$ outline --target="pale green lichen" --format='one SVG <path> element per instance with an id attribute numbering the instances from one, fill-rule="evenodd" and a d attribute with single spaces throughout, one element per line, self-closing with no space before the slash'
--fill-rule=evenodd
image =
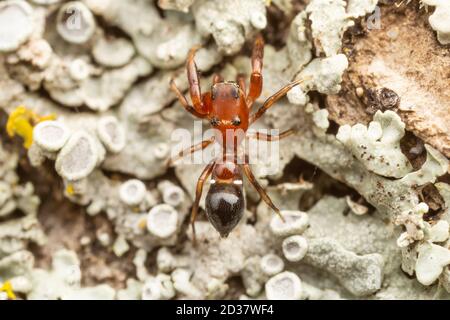
<path id="1" fill-rule="evenodd" d="M 305 81 L 301 85 L 294 87 L 287 95 L 291 103 L 302 105 L 306 105 L 309 101 L 308 91 L 316 90 L 317 91 L 324 94 L 334 94 L 338 93 L 341 87 L 342 77 L 344 72 L 348 66 L 348 62 L 347 57 L 343 54 L 337 54 L 337 55 L 325 58 L 317 58 L 312 60 L 299 74 L 295 79 L 302 79 Z"/>
<path id="2" fill-rule="evenodd" d="M 450 44 L 450 2 L 443 0 L 421 0 L 425 5 L 436 6 L 435 10 L 429 18 L 429 22 L 432 28 L 437 32 L 437 36 L 440 43 L 444 45 Z"/>
<path id="3" fill-rule="evenodd" d="M 78 131 L 73 134 L 61 150 L 58 155 L 55 162 L 55 167 L 59 175 L 70 181 L 75 181 L 87 177 L 94 169 L 98 163 L 99 155 L 96 143 L 92 135 L 84 131 Z"/>
<path id="4" fill-rule="evenodd" d="M 445 203 L 445 206 L 443 215 L 443 219 L 444 219 L 450 223 L 450 185 L 446 183 L 442 182 L 439 182 L 435 184 L 435 185 L 437 189 L 443 198 Z"/>
<path id="5" fill-rule="evenodd" d="M 397 114 L 391 111 L 382 112 L 378 111 L 375 115 L 373 120 L 368 127 L 361 124 L 357 124 L 353 126 L 345 125 L 340 127 L 336 137 L 340 141 L 348 148 L 357 159 L 363 163 L 370 170 L 382 176 L 400 178 L 412 171 L 412 167 L 405 155 L 402 152 L 400 148 L 400 141 L 404 134 L 405 125 Z"/>
<path id="6" fill-rule="evenodd" d="M 426 161 L 419 170 L 408 174 L 404 176 L 401 180 L 403 183 L 411 185 L 423 185 L 429 182 L 434 183 L 437 177 L 445 174 L 448 170 L 449 160 L 443 155 L 438 151 L 429 145 L 425 145 L 425 149 L 427 150 L 427 159 Z"/>
<path id="7" fill-rule="evenodd" d="M 424 285 L 430 285 L 437 280 L 443 271 L 444 267 L 450 264 L 450 250 L 441 246 L 427 242 L 425 242 L 419 246 L 418 251 L 418 256 L 415 268 L 416 274 L 418 281 Z"/>
<path id="8" fill-rule="evenodd" d="M 42 246 L 46 241 L 45 235 L 36 217 L 30 216 L 25 216 L 27 217 L 9 220 L 0 224 L 0 257 L 11 254 L 17 251 L 24 250 L 29 243 L 35 243 Z"/>
<path id="9" fill-rule="evenodd" d="M 346 8 L 349 15 L 355 18 L 357 18 L 365 15 L 374 11 L 375 10 L 378 3 L 378 0 L 348 0 L 347 3 L 347 8 Z"/>
<path id="10" fill-rule="evenodd" d="M 304 10 L 296 16 L 292 22 L 290 29 L 289 34 L 286 45 L 287 50 L 290 57 L 296 57 L 295 63 L 295 67 L 299 70 L 305 65 L 312 59 L 312 44 L 307 35 L 307 14 Z"/>
<path id="11" fill-rule="evenodd" d="M 67 250 L 60 250 L 53 255 L 52 270 L 48 271 L 41 269 L 33 269 L 30 274 L 32 284 L 32 290 L 27 294 L 28 299 L 48 299 L 52 300 L 56 299 L 67 300 L 89 300 L 94 299 L 96 300 L 111 299 L 115 298 L 115 290 L 109 286 L 105 284 L 92 287 L 81 287 L 81 274 L 80 263 L 75 252 Z"/>
<path id="12" fill-rule="evenodd" d="M 346 2 L 342 0 L 312 0 L 305 11 L 309 14 L 309 18 L 311 22 L 312 35 L 315 40 L 315 46 L 327 56 L 332 56 L 337 54 L 341 47 L 342 38 L 344 33 L 348 27 L 354 25 L 354 22 L 349 19 L 346 12 Z"/>
<path id="13" fill-rule="evenodd" d="M 41 114 L 57 111 L 61 121 L 76 135 L 80 131 L 92 138 L 86 152 L 73 152 L 50 150 L 33 143 L 28 155 L 33 165 L 41 165 L 45 159 L 58 160 L 58 171 L 63 177 L 66 198 L 85 207 L 89 215 L 104 214 L 114 228 L 115 238 L 103 230 L 95 230 L 96 240 L 85 235 L 75 240 L 85 247 L 98 240 L 105 250 L 114 253 L 121 262 L 125 253 L 133 255 L 136 273 L 127 273 L 126 288 L 118 291 L 104 285 L 88 288 L 80 286 L 81 266 L 74 252 L 53 252 L 54 264 L 49 270 L 33 269 L 33 255 L 25 249 L 31 241 L 44 245 L 44 236 L 36 220 L 13 220 L 0 223 L 0 277 L 11 282 L 14 290 L 30 298 L 44 297 L 70 299 L 113 299 L 224 298 L 230 291 L 229 278 L 238 275 L 242 277 L 245 293 L 252 298 L 273 297 L 273 289 L 263 290 L 269 279 L 285 270 L 284 259 L 273 269 L 261 265 L 269 253 L 280 256 L 287 236 L 305 240 L 309 248 L 303 257 L 287 254 L 286 268 L 301 282 L 301 289 L 288 296 L 298 299 L 349 298 L 429 298 L 432 290 L 418 286 L 400 271 L 400 267 L 427 285 L 438 279 L 445 289 L 450 287 L 447 261 L 429 262 L 427 245 L 441 252 L 448 244 L 448 212 L 439 213 L 440 220 L 425 222 L 423 218 L 429 209 L 419 196 L 418 187 L 434 182 L 448 170 L 448 160 L 427 144 L 427 162 L 414 173 L 399 149 L 399 140 L 404 132 L 404 124 L 390 112 L 378 113 L 368 127 L 359 125 L 349 139 L 343 126 L 337 138 L 332 134 L 327 134 L 330 124 L 328 113 L 315 91 L 323 95 L 337 94 L 349 62 L 342 47 L 342 36 L 354 19 L 373 12 L 377 1 L 312 0 L 292 21 L 285 47 L 280 48 L 266 45 L 264 67 L 264 88 L 259 103 L 292 79 L 303 79 L 304 83 L 292 90 L 288 96 L 266 114 L 259 125 L 277 128 L 299 127 L 299 133 L 280 143 L 280 165 L 271 178 L 267 190 L 273 200 L 287 215 L 287 226 L 261 201 L 257 193 L 246 187 L 247 196 L 258 203 L 256 221 L 249 211 L 228 239 L 220 239 L 206 221 L 196 223 L 199 246 L 192 247 L 192 231 L 188 228 L 186 241 L 179 245 L 185 228 L 180 228 L 191 206 L 192 186 L 200 174 L 195 167 L 176 167 L 175 174 L 185 188 L 187 196 L 169 204 L 166 188 L 150 181 L 142 198 L 131 205 L 121 202 L 119 189 L 123 179 L 115 180 L 119 172 L 128 174 L 134 178 L 151 180 L 166 173 L 164 162 L 170 153 L 170 135 L 178 127 L 190 127 L 192 120 L 175 100 L 167 85 L 169 77 L 175 76 L 182 92 L 187 89 L 184 65 L 187 51 L 194 44 L 209 43 L 198 54 L 196 61 L 202 73 L 214 67 L 219 71 L 223 55 L 239 51 L 267 21 L 264 1 L 159 1 L 162 8 L 173 7 L 186 13 L 165 11 L 162 18 L 153 4 L 146 0 L 126 1 L 85 0 L 86 6 L 104 21 L 97 26 L 100 39 L 105 40 L 104 25 L 120 27 L 131 40 L 119 39 L 126 52 L 109 62 L 106 54 L 88 44 L 83 48 L 68 48 L 57 40 L 44 40 L 40 35 L 21 52 L 0 60 L 3 83 L 8 88 L 1 92 L 0 103 L 10 114 L 13 98 L 26 101 Z M 146 228 L 147 212 L 162 202 L 176 207 L 177 227 L 171 229 L 166 240 Z M 111 145 L 111 136 L 98 128 L 100 115 L 95 112 L 67 112 L 49 99 L 29 91 L 43 87 L 55 101 L 67 107 L 86 106 L 120 125 L 127 134 L 117 148 Z M 278 183 L 286 166 L 296 156 L 323 170 L 327 175 L 315 170 L 310 183 L 299 177 L 289 177 L 291 183 Z M 2 220 L 10 214 L 15 166 L 0 183 L 4 196 L 0 198 Z M 251 73 L 249 56 L 239 55 L 220 72 L 233 81 L 239 72 Z M 360 194 L 373 208 L 351 193 L 338 198 L 322 195 L 335 178 Z M 449 207 L 448 185 L 440 182 L 435 184 Z M 148 268 L 148 254 L 157 249 L 156 270 Z M 288 15 L 295 10 L 284 1 L 276 1 Z M 212 77 L 202 77 L 202 90 L 207 91 Z M 376 159 L 362 157 L 362 143 Z M 82 174 L 71 176 L 63 169 L 81 169 Z M 307 213 L 299 211 L 299 203 L 312 207 Z M 17 157 L 13 154 L 5 157 L 7 164 Z M 96 158 L 83 166 L 85 156 Z M 268 186 L 267 171 L 261 184 Z M 105 175 L 102 170 L 114 173 L 114 178 Z M 25 185 L 27 199 L 33 193 Z M 389 164 L 381 162 L 383 156 Z"/>
<path id="14" fill-rule="evenodd" d="M 267 24 L 266 11 L 264 0 L 233 1 L 229 0 L 219 1 L 206 1 L 202 0 L 196 2 L 192 8 L 193 15 L 196 21 L 196 26 L 199 32 L 203 35 L 212 35 L 220 50 L 229 55 L 237 52 L 243 45 L 246 39 L 252 32 L 265 28 Z"/>

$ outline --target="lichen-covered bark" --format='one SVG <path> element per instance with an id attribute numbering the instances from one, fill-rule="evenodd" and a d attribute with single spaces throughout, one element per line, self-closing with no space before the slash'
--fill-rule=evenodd
<path id="1" fill-rule="evenodd" d="M 0 166 L 0 299 L 17 297 L 28 299 L 176 299 L 180 298 L 393 299 L 448 299 L 450 285 L 449 214 L 450 99 L 449 82 L 450 59 L 445 20 L 448 7 L 442 2 L 423 7 L 430 1 L 406 1 L 399 7 L 372 0 L 265 1 L 261 0 L 159 0 L 88 0 L 74 4 L 30 5 L 8 0 L 0 2 L 0 26 L 8 25 L 12 6 L 24 28 L 0 28 L 0 105 L 6 130 L 1 129 Z M 231 81 L 241 73 L 248 79 L 252 70 L 248 47 L 258 32 L 266 39 L 263 74 L 264 87 L 254 109 L 284 85 L 294 80 L 303 80 L 257 122 L 254 128 L 296 129 L 297 133 L 279 142 L 278 169 L 267 175 L 268 157 L 253 166 L 256 175 L 287 220 L 281 221 L 246 181 L 244 187 L 248 205 L 241 221 L 226 239 L 222 239 L 202 213 L 196 224 L 198 246 L 193 246 L 193 234 L 188 222 L 197 180 L 204 165 L 180 164 L 168 168 L 171 149 L 177 142 L 170 139 L 177 129 L 187 129 L 198 142 L 202 134 L 193 125 L 194 117 L 186 112 L 168 85 L 171 77 L 183 93 L 189 88 L 184 66 L 188 50 L 200 44 L 195 60 L 200 72 L 201 91 L 209 92 L 214 72 Z M 76 22 L 64 14 L 68 6 L 81 9 L 82 28 L 70 29 Z M 205 208 L 206 184 L 199 208 Z"/>

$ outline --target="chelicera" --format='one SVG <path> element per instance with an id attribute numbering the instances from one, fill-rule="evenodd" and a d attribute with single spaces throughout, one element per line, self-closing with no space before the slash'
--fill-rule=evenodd
<path id="1" fill-rule="evenodd" d="M 197 69 L 194 59 L 197 48 L 190 49 L 186 64 L 190 95 L 192 102 L 191 106 L 177 87 L 172 78 L 170 85 L 184 108 L 196 117 L 209 120 L 211 126 L 217 129 L 218 134 L 211 138 L 180 152 L 172 162 L 184 156 L 206 148 L 214 142 L 219 143 L 222 149 L 221 157 L 211 161 L 204 169 L 197 182 L 195 198 L 191 214 L 191 223 L 193 231 L 193 238 L 195 242 L 195 222 L 205 181 L 211 176 L 211 185 L 206 198 L 206 213 L 209 220 L 222 237 L 227 237 L 243 216 L 246 204 L 243 193 L 243 173 L 255 188 L 263 200 L 284 220 L 279 210 L 256 179 L 249 165 L 248 156 L 244 155 L 244 161 L 238 161 L 238 147 L 242 141 L 250 125 L 256 121 L 271 107 L 291 89 L 303 81 L 301 80 L 290 83 L 268 98 L 255 113 L 249 114 L 256 99 L 261 95 L 263 84 L 263 78 L 262 74 L 264 42 L 262 36 L 257 36 L 254 44 L 251 61 L 252 65 L 252 70 L 248 92 L 243 75 L 238 75 L 236 82 L 225 81 L 220 75 L 214 74 L 211 92 L 201 93 Z M 294 133 L 293 128 L 276 135 L 256 133 L 254 137 L 259 140 L 270 141 L 279 140 Z"/>

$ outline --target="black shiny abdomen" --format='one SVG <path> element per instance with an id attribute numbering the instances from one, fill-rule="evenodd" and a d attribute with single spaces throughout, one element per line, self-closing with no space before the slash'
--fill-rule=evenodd
<path id="1" fill-rule="evenodd" d="M 231 183 L 215 183 L 211 185 L 206 198 L 206 212 L 209 220 L 216 230 L 220 233 L 221 237 L 227 237 L 228 235 L 240 221 L 244 213 L 245 207 L 245 200 L 243 195 L 242 186 Z"/>

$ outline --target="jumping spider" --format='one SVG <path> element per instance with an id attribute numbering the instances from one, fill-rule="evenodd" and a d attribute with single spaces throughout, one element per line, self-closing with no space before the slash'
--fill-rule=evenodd
<path id="1" fill-rule="evenodd" d="M 197 182 L 195 200 L 192 208 L 191 221 L 194 242 L 195 240 L 195 222 L 204 183 L 211 175 L 211 186 L 206 198 L 206 213 L 209 220 L 222 237 L 227 237 L 243 216 L 245 208 L 245 200 L 243 194 L 242 171 L 261 197 L 280 217 L 284 221 L 279 209 L 275 205 L 256 179 L 251 170 L 247 154 L 241 165 L 237 160 L 238 156 L 237 148 L 245 136 L 236 133 L 240 131 L 245 133 L 251 124 L 257 120 L 271 107 L 291 89 L 303 81 L 298 80 L 287 85 L 268 98 L 254 114 L 250 115 L 250 111 L 256 99 L 261 95 L 263 84 L 262 70 L 263 64 L 264 41 L 261 35 L 256 37 L 251 59 L 252 67 L 249 90 L 247 91 L 243 75 L 238 75 L 236 82 L 225 81 L 218 73 L 214 75 L 211 91 L 202 94 L 196 65 L 194 59 L 197 48 L 191 49 L 188 55 L 186 66 L 189 85 L 189 91 L 193 106 L 189 104 L 186 98 L 177 87 L 172 78 L 170 82 L 171 89 L 174 91 L 183 107 L 194 116 L 203 119 L 208 119 L 218 134 L 211 138 L 180 152 L 172 162 L 184 156 L 206 148 L 214 142 L 218 142 L 222 149 L 222 156 L 213 160 L 204 168 Z M 294 133 L 294 129 L 290 129 L 277 135 L 255 133 L 255 139 L 269 141 L 279 140 Z M 232 130 L 232 136 L 226 134 L 227 130 Z M 231 138 L 233 143 L 229 143 Z"/>

